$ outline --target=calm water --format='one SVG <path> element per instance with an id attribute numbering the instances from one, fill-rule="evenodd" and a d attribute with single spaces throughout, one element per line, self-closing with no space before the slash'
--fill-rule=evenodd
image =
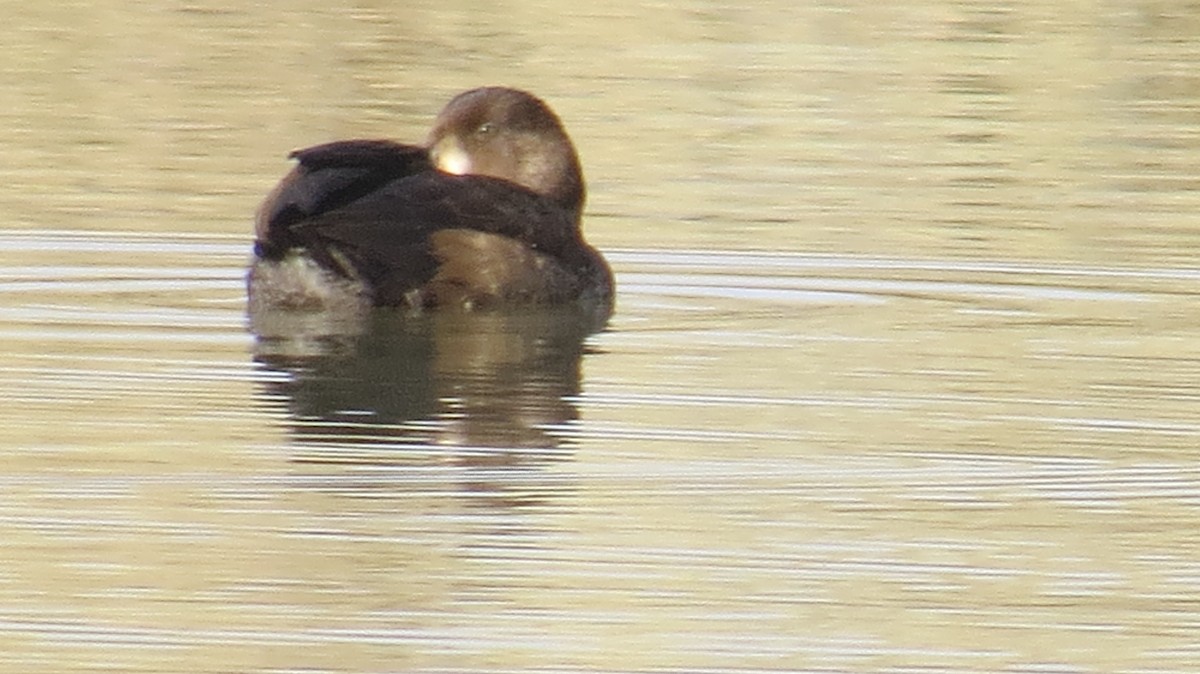
<path id="1" fill-rule="evenodd" d="M 604 4 L 290 3 L 287 10 L 232 3 L 2 3 L 8 26 L 0 55 L 0 339 L 0 672 L 168 672 L 1200 672 L 1200 11 L 1190 2 L 912 2 Z M 577 141 L 589 181 L 588 237 L 611 256 L 619 281 L 618 311 L 604 332 L 559 311 L 409 320 L 385 315 L 346 335 L 257 340 L 248 328 L 242 283 L 254 208 L 298 147 L 347 136 L 420 140 L 437 110 L 456 91 L 483 84 L 521 85 L 550 100 Z"/>

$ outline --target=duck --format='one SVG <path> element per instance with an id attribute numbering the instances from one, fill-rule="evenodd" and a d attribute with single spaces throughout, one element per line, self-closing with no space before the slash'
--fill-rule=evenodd
<path id="1" fill-rule="evenodd" d="M 251 311 L 267 309 L 321 309 L 391 307 L 414 310 L 463 309 L 580 303 L 611 308 L 614 294 L 613 274 L 603 255 L 583 238 L 581 222 L 586 193 L 579 157 L 560 119 L 545 101 L 524 90 L 496 86 L 471 89 L 452 98 L 437 116 L 423 145 L 376 139 L 341 140 L 294 151 L 288 156 L 297 163 L 265 197 L 255 216 L 255 242 L 246 282 Z"/>

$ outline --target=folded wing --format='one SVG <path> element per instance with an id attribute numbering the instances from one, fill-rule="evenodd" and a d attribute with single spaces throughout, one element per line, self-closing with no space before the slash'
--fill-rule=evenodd
<path id="1" fill-rule="evenodd" d="M 258 214 L 256 253 L 265 259 L 279 258 L 300 247 L 323 267 L 345 276 L 359 278 L 387 295 L 376 299 L 376 303 L 400 303 L 409 291 L 424 286 L 439 273 L 439 243 L 455 232 L 474 232 L 502 237 L 539 256 L 546 256 L 564 265 L 593 264 L 590 259 L 573 260 L 580 245 L 578 229 L 571 213 L 529 190 L 508 181 L 481 176 L 454 176 L 434 169 L 424 148 L 378 140 L 339 141 L 292 153 L 298 164 L 267 198 Z"/>

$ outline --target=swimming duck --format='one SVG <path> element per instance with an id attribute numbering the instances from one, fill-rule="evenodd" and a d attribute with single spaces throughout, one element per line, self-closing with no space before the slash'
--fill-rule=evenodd
<path id="1" fill-rule="evenodd" d="M 545 102 L 527 92 L 501 87 L 485 87 L 458 94 L 440 112 L 424 145 L 408 145 L 385 140 L 345 140 L 295 151 L 289 156 L 299 162 L 268 195 L 256 213 L 254 255 L 247 279 L 251 308 L 299 308 L 324 309 L 351 304 L 427 309 L 454 307 L 469 309 L 526 304 L 588 302 L 611 306 L 614 285 L 611 270 L 601 254 L 584 240 L 580 227 L 585 190 L 578 156 L 559 118 Z"/>

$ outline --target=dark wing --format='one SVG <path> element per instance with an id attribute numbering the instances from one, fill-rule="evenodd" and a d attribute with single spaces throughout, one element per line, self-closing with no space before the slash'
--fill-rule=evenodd
<path id="1" fill-rule="evenodd" d="M 256 252 L 261 258 L 278 259 L 294 248 L 302 248 L 323 267 L 341 274 L 363 278 L 375 291 L 377 303 L 400 303 L 406 293 L 432 280 L 440 263 L 431 246 L 430 235 L 443 230 L 466 230 L 499 235 L 554 258 L 573 258 L 581 247 L 576 216 L 551 201 L 508 181 L 481 176 L 454 176 L 433 169 L 424 148 L 374 140 L 340 141 L 293 152 L 299 163 L 270 194 L 258 213 Z M 563 259 L 564 264 L 584 264 L 572 259 Z"/>
<path id="2" fill-rule="evenodd" d="M 507 181 L 479 176 L 456 176 L 431 170 L 388 182 L 368 194 L 294 224 L 291 229 L 320 263 L 332 268 L 344 270 L 347 263 L 376 290 L 377 303 L 398 303 L 406 292 L 421 287 L 435 275 L 441 261 L 436 258 L 429 238 L 437 231 L 462 230 L 496 234 L 553 257 L 570 256 L 578 246 L 578 226 L 571 213 L 544 198 Z M 331 259 L 323 261 L 317 251 L 326 251 Z"/>
<path id="3" fill-rule="evenodd" d="M 298 160 L 298 164 L 276 187 L 261 206 L 257 215 L 256 232 L 260 257 L 275 257 L 300 244 L 293 239 L 292 225 L 351 202 L 394 180 L 430 170 L 431 166 L 426 149 L 382 140 L 352 140 L 334 142 L 292 152 L 289 157 Z"/>
<path id="4" fill-rule="evenodd" d="M 310 170 L 345 168 L 371 168 L 382 172 L 407 174 L 430 167 L 427 153 L 424 147 L 401 144 L 386 140 L 348 140 L 332 142 L 291 152 L 289 156 Z"/>

